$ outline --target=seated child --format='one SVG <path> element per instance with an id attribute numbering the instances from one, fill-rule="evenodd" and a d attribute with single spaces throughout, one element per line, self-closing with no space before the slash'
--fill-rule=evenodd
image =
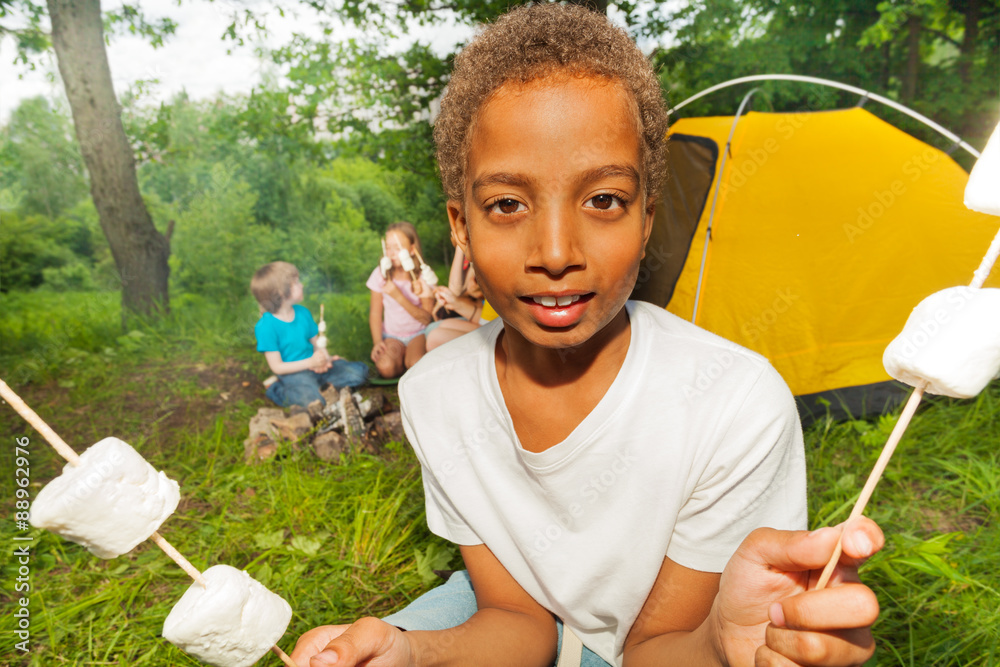
<path id="1" fill-rule="evenodd" d="M 428 352 L 443 344 L 475 329 L 485 322 L 481 320 L 483 305 L 483 295 L 476 280 L 474 268 L 468 265 L 458 291 L 453 290 L 451 280 L 448 285 L 435 288 L 435 313 L 445 311 L 453 315 L 444 319 L 438 319 L 425 329 L 426 347 Z M 459 248 L 456 252 L 455 263 L 460 263 L 463 255 Z"/>
<path id="2" fill-rule="evenodd" d="M 656 74 L 624 32 L 582 7 L 549 3 L 517 7 L 483 31 L 459 55 L 434 130 L 451 227 L 498 319 L 432 352 L 404 376 L 399 387 L 404 428 L 422 466 L 428 525 L 433 532 L 459 545 L 467 569 L 391 617 L 316 628 L 301 636 L 292 657 L 302 667 L 373 665 L 392 667 L 432 664 L 550 666 L 561 644 L 582 640 L 583 666 L 860 665 L 874 652 L 869 626 L 878 616 L 878 602 L 857 577 L 857 564 L 882 546 L 878 526 L 864 518 L 844 530 L 844 550 L 831 587 L 809 591 L 842 531 L 832 527 L 807 534 L 803 439 L 791 393 L 767 360 L 649 304 L 627 301 L 638 274 L 664 172 L 666 115 Z M 694 383 L 701 373 L 715 378 L 710 388 Z"/>
<path id="3" fill-rule="evenodd" d="M 299 305 L 303 299 L 303 288 L 297 268 L 290 263 L 278 261 L 265 265 L 256 271 L 251 282 L 251 290 L 263 311 L 255 327 L 257 350 L 264 353 L 266 361 L 278 380 L 267 388 L 265 395 L 282 408 L 294 405 L 305 407 L 317 400 L 326 403 L 320 392 L 322 386 L 329 384 L 339 388 L 360 386 L 366 383 L 369 369 L 364 362 L 347 361 L 336 355 L 331 357 L 326 350 L 317 346 L 318 328 L 307 308 Z"/>
<path id="4" fill-rule="evenodd" d="M 401 251 L 408 254 L 417 268 L 421 265 L 418 260 L 419 242 L 414 226 L 408 222 L 395 222 L 387 228 L 385 239 L 386 253 L 393 263 L 388 276 L 383 275 L 381 267 L 376 267 L 365 284 L 371 292 L 369 321 L 373 343 L 371 358 L 382 378 L 396 378 L 419 360 L 426 352 L 424 329 L 432 319 L 433 295 L 428 285 L 419 277 L 414 281 L 404 269 L 399 257 Z"/>

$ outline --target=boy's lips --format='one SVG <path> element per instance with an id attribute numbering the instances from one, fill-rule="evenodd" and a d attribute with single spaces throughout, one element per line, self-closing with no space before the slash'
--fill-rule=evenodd
<path id="1" fill-rule="evenodd" d="M 537 323 L 546 327 L 561 328 L 573 325 L 578 321 L 588 307 L 588 303 L 595 296 L 593 292 L 582 294 L 543 294 L 519 297 L 520 301 L 528 306 L 528 310 Z"/>

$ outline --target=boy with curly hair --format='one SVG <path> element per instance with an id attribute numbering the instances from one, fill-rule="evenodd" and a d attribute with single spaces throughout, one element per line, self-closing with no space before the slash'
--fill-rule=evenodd
<path id="1" fill-rule="evenodd" d="M 883 538 L 876 524 L 863 519 L 844 530 L 844 550 L 832 588 L 808 591 L 842 533 L 833 527 L 806 534 L 805 470 L 801 430 L 790 391 L 766 360 L 649 304 L 630 301 L 663 176 L 666 116 L 656 75 L 630 39 L 598 14 L 573 6 L 549 4 L 515 8 L 483 32 L 459 55 L 434 131 L 452 231 L 500 319 L 431 352 L 399 383 L 404 425 L 422 466 L 428 525 L 433 532 L 459 545 L 467 569 L 395 615 L 314 629 L 301 638 L 292 657 L 302 666 L 547 665 L 581 639 L 584 648 L 572 660 L 583 665 L 856 665 L 874 651 L 869 627 L 879 612 L 873 593 L 857 581 L 857 564 L 879 549 Z M 707 391 L 685 391 L 709 364 L 726 368 Z"/>

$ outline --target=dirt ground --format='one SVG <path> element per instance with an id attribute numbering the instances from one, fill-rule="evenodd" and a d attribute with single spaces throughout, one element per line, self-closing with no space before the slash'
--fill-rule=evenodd
<path id="1" fill-rule="evenodd" d="M 87 387 L 64 387 L 56 380 L 13 388 L 71 447 L 80 452 L 104 437 L 114 436 L 137 446 L 150 458 L 167 457 L 191 435 L 204 432 L 219 423 L 225 435 L 243 438 L 247 435 L 249 418 L 261 407 L 271 404 L 265 397 L 258 366 L 238 360 L 227 360 L 214 363 L 147 362 L 125 369 L 116 369 L 115 378 Z M 32 444 L 35 479 L 53 477 L 64 463 L 44 442 L 41 436 L 7 405 L 0 408 L 0 433 L 12 442 L 15 437 L 28 435 Z M 394 386 L 364 388 L 361 393 L 382 392 L 394 406 L 399 404 Z"/>

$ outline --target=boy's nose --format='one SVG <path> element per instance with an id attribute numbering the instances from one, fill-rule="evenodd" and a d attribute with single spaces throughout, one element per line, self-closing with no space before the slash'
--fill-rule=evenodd
<path id="1" fill-rule="evenodd" d="M 535 242 L 526 262 L 528 270 L 542 270 L 554 276 L 558 276 L 573 268 L 583 268 L 585 264 L 585 257 L 582 249 L 578 226 L 571 212 L 561 209 L 555 209 L 536 217 L 533 235 Z"/>

